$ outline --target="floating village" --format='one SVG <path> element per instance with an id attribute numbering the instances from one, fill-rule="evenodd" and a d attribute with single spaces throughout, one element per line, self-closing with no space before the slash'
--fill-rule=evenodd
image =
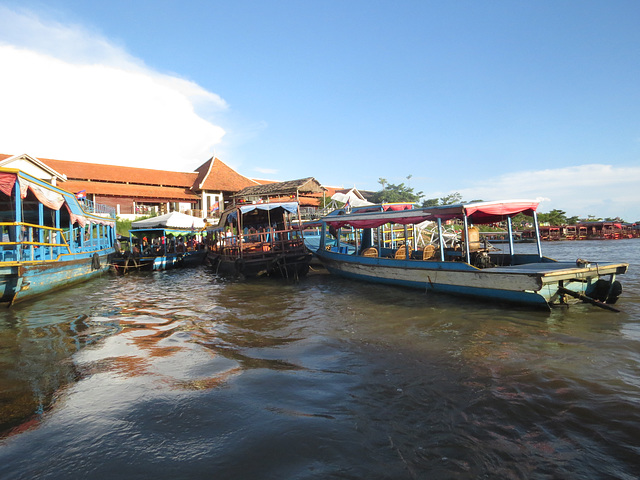
<path id="1" fill-rule="evenodd" d="M 640 231 L 635 223 L 595 222 L 557 226 L 538 225 L 538 201 L 514 199 L 422 207 L 412 203 L 372 203 L 358 190 L 325 187 L 312 177 L 281 182 L 263 181 L 242 176 L 214 156 L 193 172 L 175 172 L 38 158 L 26 155 L 0 155 L 2 248 L 0 252 L 1 302 L 9 306 L 109 272 L 116 274 L 204 265 L 219 274 L 236 278 L 281 277 L 297 280 L 306 275 L 312 265 L 353 281 L 371 282 L 509 304 L 548 309 L 582 302 L 611 311 L 622 292 L 621 278 L 629 264 L 580 259 L 578 242 L 575 262 L 561 262 L 544 256 L 542 245 L 544 241 L 638 238 Z M 116 221 L 132 222 L 127 236 L 117 234 Z M 527 229 L 513 223 L 513 218 L 524 213 L 531 221 Z M 535 243 L 535 253 L 518 252 L 520 243 Z"/>

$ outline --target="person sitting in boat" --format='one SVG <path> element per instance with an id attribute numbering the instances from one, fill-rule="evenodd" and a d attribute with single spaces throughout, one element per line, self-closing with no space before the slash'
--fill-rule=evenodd
<path id="1" fill-rule="evenodd" d="M 227 226 L 226 228 L 225 235 L 226 239 L 225 240 L 225 245 L 235 244 L 235 239 L 233 239 L 234 234 L 231 227 Z"/>
<path id="2" fill-rule="evenodd" d="M 250 242 L 255 242 L 259 241 L 259 236 L 257 231 L 254 227 L 250 227 L 248 230 L 248 236 L 247 240 Z"/>
<path id="3" fill-rule="evenodd" d="M 185 251 L 185 244 L 182 235 L 179 235 L 177 241 L 177 249 L 176 247 L 177 252 L 181 253 Z"/>

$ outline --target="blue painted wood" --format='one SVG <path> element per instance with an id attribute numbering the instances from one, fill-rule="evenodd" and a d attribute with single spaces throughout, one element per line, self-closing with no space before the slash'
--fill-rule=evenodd
<path id="1" fill-rule="evenodd" d="M 13 218 L 9 223 L 5 217 L 0 230 L 7 230 L 9 235 L 3 235 L 0 247 L 0 302 L 12 303 L 41 295 L 80 282 L 88 280 L 105 272 L 110 268 L 111 258 L 115 251 L 114 245 L 115 233 L 115 211 L 112 217 L 98 216 L 84 210 L 75 197 L 67 192 L 49 184 L 24 172 L 8 169 L 0 169 L 4 174 L 15 175 L 16 181 L 10 197 L 0 192 L 0 202 L 11 200 L 14 205 L 12 214 Z M 55 210 L 38 202 L 37 215 L 31 210 L 23 211 L 20 184 L 24 181 L 57 194 L 67 203 L 61 207 L 68 208 L 88 221 L 100 225 L 106 221 L 110 222 L 94 230 L 107 233 L 91 242 L 76 241 L 75 233 L 79 229 L 74 229 L 69 215 L 69 221 L 65 221 L 65 234 L 69 236 L 68 240 L 63 237 L 61 209 Z M 37 196 L 33 193 L 28 193 L 31 203 Z M 46 224 L 48 218 L 50 223 Z"/>

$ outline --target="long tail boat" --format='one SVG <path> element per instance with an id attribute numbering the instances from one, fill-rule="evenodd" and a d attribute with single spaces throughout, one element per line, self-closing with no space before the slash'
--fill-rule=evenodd
<path id="1" fill-rule="evenodd" d="M 540 236 L 536 212 L 539 202 L 526 200 L 509 200 L 398 210 L 386 209 L 382 205 L 349 210 L 337 210 L 321 219 L 320 245 L 316 254 L 330 273 L 354 279 L 415 288 L 430 292 L 438 292 L 545 308 L 567 305 L 578 302 L 587 302 L 609 310 L 618 311 L 613 305 L 622 291 L 621 284 L 615 277 L 626 272 L 629 264 L 578 260 L 574 262 L 559 262 L 542 255 Z M 512 218 L 520 212 L 534 218 L 537 254 L 518 254 L 514 250 Z M 495 224 L 506 221 L 508 232 L 509 252 L 497 252 L 481 241 L 477 224 Z M 461 237 L 459 242 L 450 242 L 442 230 L 445 223 L 456 223 L 460 225 Z M 418 226 L 425 222 L 437 222 L 437 232 L 428 239 L 420 238 Z M 342 238 L 355 238 L 348 249 Z"/>
<path id="2" fill-rule="evenodd" d="M 84 200 L 79 200 L 76 195 L 44 181 L 18 169 L 0 168 L 0 227 L 2 236 L 0 240 L 0 302 L 10 304 L 95 277 L 108 270 L 115 250 L 115 209 Z"/>

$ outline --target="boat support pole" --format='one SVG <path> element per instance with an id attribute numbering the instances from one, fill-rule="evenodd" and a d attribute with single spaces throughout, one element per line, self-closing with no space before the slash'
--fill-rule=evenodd
<path id="1" fill-rule="evenodd" d="M 404 242 L 405 246 L 406 258 L 408 261 L 410 258 L 410 249 L 408 233 L 408 227 L 405 223 L 404 228 Z"/>
<path id="2" fill-rule="evenodd" d="M 438 231 L 438 235 L 440 254 L 440 259 L 443 263 L 445 260 L 444 242 L 443 235 L 442 226 L 442 222 L 441 218 L 438 218 L 437 221 Z"/>
<path id="3" fill-rule="evenodd" d="M 515 252 L 514 251 L 513 234 L 512 221 L 511 217 L 508 217 L 507 220 L 508 231 L 509 239 L 510 256 L 513 257 Z"/>
<path id="4" fill-rule="evenodd" d="M 604 303 L 592 298 L 582 294 L 573 291 L 559 285 L 558 292 L 572 296 L 581 300 L 604 309 L 619 313 L 620 310 L 608 304 Z"/>
<path id="5" fill-rule="evenodd" d="M 22 260 L 22 246 L 21 244 L 22 240 L 21 235 L 22 208 L 21 188 L 20 186 L 19 175 L 16 175 L 16 181 L 14 187 L 14 194 L 15 208 L 14 212 L 15 216 L 15 224 L 13 225 L 15 241 L 19 242 L 12 246 L 15 250 L 17 262 Z"/>
<path id="6" fill-rule="evenodd" d="M 471 263 L 470 252 L 469 240 L 468 223 L 468 219 L 466 214 L 463 218 L 464 222 L 464 239 L 466 259 L 466 262 L 470 264 Z"/>
<path id="7" fill-rule="evenodd" d="M 541 243 L 540 233 L 538 220 L 537 215 L 537 213 L 534 209 L 533 214 L 533 219 L 535 228 L 536 238 L 536 243 L 537 247 L 538 255 L 540 259 L 542 258 Z"/>

